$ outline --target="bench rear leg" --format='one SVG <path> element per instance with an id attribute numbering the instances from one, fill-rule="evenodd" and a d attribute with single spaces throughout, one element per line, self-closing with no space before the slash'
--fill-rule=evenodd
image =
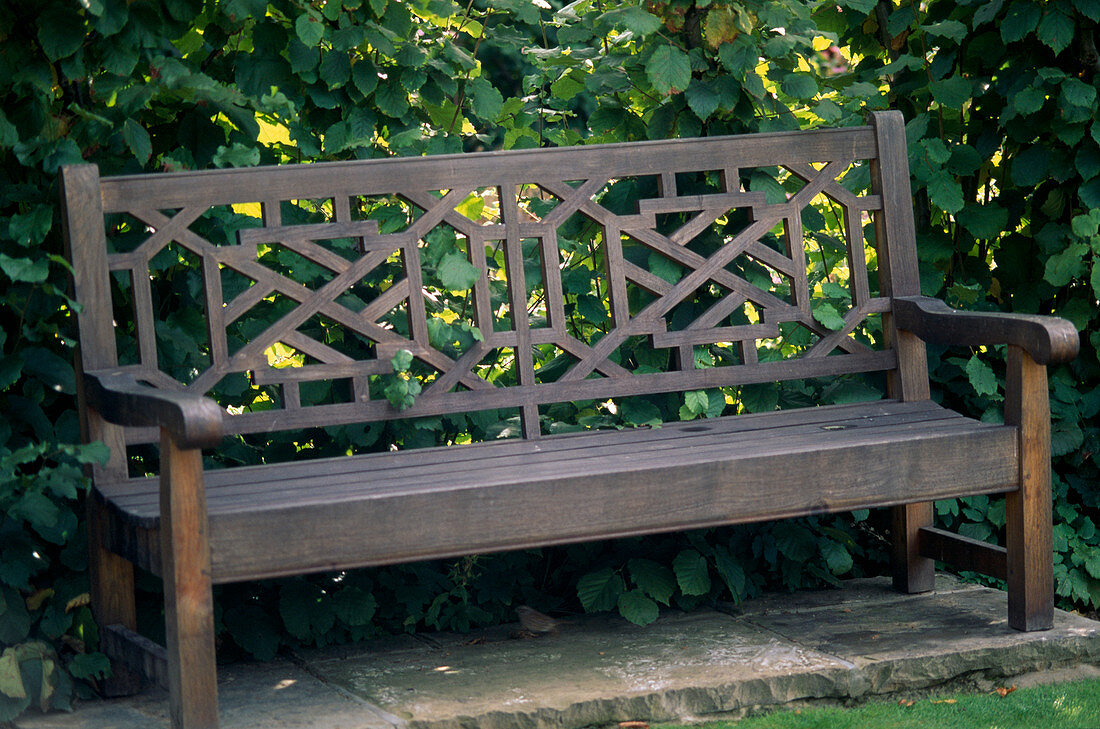
<path id="1" fill-rule="evenodd" d="M 931 591 L 934 587 L 934 559 L 922 556 L 920 552 L 919 531 L 922 527 L 930 527 L 933 523 L 933 502 L 924 502 L 893 507 L 892 539 L 893 545 L 892 563 L 893 585 L 896 590 L 906 593 L 918 593 Z"/>
<path id="2" fill-rule="evenodd" d="M 161 500 L 161 529 L 170 708 L 173 729 L 217 729 L 218 719 L 215 643 L 210 559 L 201 454 L 198 449 L 180 449 L 167 431 L 161 430 L 162 471 Z"/>
<path id="3" fill-rule="evenodd" d="M 89 563 L 91 603 L 93 614 L 100 626 L 119 625 L 136 632 L 136 608 L 133 564 L 105 547 L 106 514 L 94 490 L 88 497 L 87 518 L 89 545 Z M 142 689 L 142 676 L 125 665 L 117 657 L 112 656 L 112 675 L 100 682 L 99 687 L 102 694 L 108 697 L 115 697 L 133 695 Z"/>
<path id="4" fill-rule="evenodd" d="M 1052 504 L 1050 458 L 1050 420 L 1048 386 L 1046 367 L 1038 364 L 1020 347 L 1009 345 L 1006 383 L 1005 422 L 1019 427 L 1020 489 L 1006 496 L 1006 534 L 1009 625 L 1021 631 L 1047 630 L 1053 627 L 1053 583 Z"/>

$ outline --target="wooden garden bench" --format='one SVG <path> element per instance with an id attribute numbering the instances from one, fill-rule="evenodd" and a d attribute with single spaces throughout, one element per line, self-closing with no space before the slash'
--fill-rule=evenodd
<path id="1" fill-rule="evenodd" d="M 110 655 L 170 687 L 173 726 L 197 729 L 218 724 L 211 584 L 877 507 L 894 506 L 894 583 L 904 593 L 932 589 L 934 559 L 1008 580 L 1008 623 L 1021 631 L 1050 628 L 1053 608 L 1047 364 L 1066 362 L 1077 354 L 1078 336 L 1070 322 L 1048 317 L 958 312 L 920 295 L 903 117 L 876 111 L 866 127 L 534 150 L 99 178 L 95 165 L 68 166 L 62 172 L 64 217 L 79 304 L 80 404 L 87 438 L 111 446 L 111 462 L 95 469 L 89 524 L 93 604 Z M 869 374 L 884 378 L 883 400 L 555 435 L 547 433 L 553 403 L 670 397 L 670 393 Z M 234 468 L 204 467 L 203 455 L 277 431 L 308 429 L 488 410 L 517 416 L 521 438 Z M 979 421 L 945 409 L 930 399 L 925 343 L 1008 346 L 1004 425 Z M 933 528 L 932 500 L 1000 493 L 1007 497 L 1006 549 Z M 187 366 L 166 367 L 174 342 L 161 281 L 170 271 L 173 291 L 192 296 L 208 331 Z M 133 564 L 164 578 L 167 649 L 156 646 L 136 633 Z M 824 253 L 808 207 L 815 201 L 835 210 L 847 261 L 825 282 L 807 273 Z M 606 325 L 583 332 L 574 321 L 581 296 L 562 281 L 588 254 Z M 423 391 L 402 411 L 379 393 L 402 349 Z M 228 407 L 205 396 L 233 376 L 268 394 L 263 407 Z M 441 291 L 438 239 L 468 262 L 466 291 Z M 312 287 L 269 265 L 273 249 L 302 259 L 322 275 Z M 160 476 L 128 472 L 127 448 L 159 443 Z M 464 320 L 476 334 L 462 345 L 432 341 L 433 319 Z M 785 196 L 765 196 L 753 181 L 769 169 L 787 184 Z M 839 322 L 823 325 L 817 302 L 826 289 Z M 264 326 L 238 327 L 256 306 L 272 312 Z M 590 236 L 584 252 L 565 239 L 586 225 Z M 293 367 L 272 367 L 273 348 L 292 353 Z M 443 295 L 464 300 L 461 312 L 439 310 Z M 332 384 L 320 403 L 306 397 L 318 382 Z M 509 372 L 487 375 L 491 362 L 505 362 Z M 654 274 L 653 259 L 680 276 Z M 181 265 L 196 277 L 181 284 Z"/>

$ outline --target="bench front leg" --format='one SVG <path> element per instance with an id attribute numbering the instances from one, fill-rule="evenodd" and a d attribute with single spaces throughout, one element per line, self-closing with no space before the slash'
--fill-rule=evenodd
<path id="1" fill-rule="evenodd" d="M 1053 567 L 1049 397 L 1046 366 L 1038 363 L 1021 346 L 1008 345 L 1007 361 L 1005 423 L 1019 427 L 1019 490 L 1006 496 L 1006 540 L 1009 625 L 1023 631 L 1047 630 L 1053 627 Z"/>
<path id="2" fill-rule="evenodd" d="M 161 428 L 161 480 L 160 495 L 162 566 L 164 589 L 170 710 L 173 729 L 216 729 L 218 720 L 215 648 L 210 551 L 201 452 L 198 448 L 181 448 L 170 430 Z"/>

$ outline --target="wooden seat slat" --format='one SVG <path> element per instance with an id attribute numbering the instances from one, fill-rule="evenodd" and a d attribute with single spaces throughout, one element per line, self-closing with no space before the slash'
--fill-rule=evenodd
<path id="1" fill-rule="evenodd" d="M 875 437 L 848 437 L 828 448 L 803 437 L 768 450 L 722 453 L 717 447 L 678 455 L 646 458 L 630 452 L 604 462 L 601 470 L 533 466 L 522 474 L 494 474 L 489 478 L 394 484 L 367 497 L 342 494 L 335 499 L 304 499 L 296 504 L 255 504 L 251 499 L 212 507 L 210 517 L 214 580 L 227 581 L 317 569 L 336 569 L 585 540 L 652 533 L 903 503 L 919 495 L 936 499 L 1012 490 L 1017 475 L 1010 465 L 1016 437 L 1011 427 L 986 427 L 880 433 Z M 295 523 L 295 535 L 278 534 L 277 524 Z M 960 482 L 956 473 L 965 464 L 969 479 Z"/>
<path id="2" fill-rule="evenodd" d="M 692 449 L 720 448 L 764 452 L 774 448 L 787 450 L 801 437 L 813 442 L 846 436 L 870 437 L 899 429 L 920 430 L 934 423 L 937 429 L 987 427 L 934 404 L 887 403 L 886 408 L 876 403 L 844 408 L 841 416 L 827 408 L 771 413 L 752 419 L 736 416 L 686 423 L 671 427 L 625 431 L 597 431 L 548 437 L 536 442 L 520 440 L 325 459 L 305 462 L 207 471 L 206 484 L 211 511 L 219 508 L 222 492 L 231 492 L 235 498 L 254 498 L 256 503 L 309 499 L 319 483 L 324 494 L 334 495 L 340 487 L 353 495 L 391 489 L 393 483 L 418 483 L 429 480 L 450 482 L 467 477 L 484 480 L 487 465 L 495 471 L 537 465 L 573 469 L 597 469 L 601 460 L 638 451 L 645 457 L 654 453 L 678 457 Z M 109 499 L 127 512 L 145 520 L 155 519 L 160 505 L 156 478 L 141 478 L 103 488 Z M 154 521 L 144 521 L 145 526 L 153 527 Z"/>

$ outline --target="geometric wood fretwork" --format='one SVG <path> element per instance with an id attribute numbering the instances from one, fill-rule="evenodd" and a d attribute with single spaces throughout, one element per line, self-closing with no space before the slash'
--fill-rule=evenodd
<path id="1" fill-rule="evenodd" d="M 389 160 L 269 169 L 265 185 L 227 173 L 198 189 L 175 184 L 173 174 L 145 184 L 164 186 L 127 198 L 128 177 L 102 180 L 107 211 L 127 213 L 146 236 L 127 251 L 110 255 L 109 269 L 124 273 L 132 288 L 136 357 L 123 369 L 156 386 L 207 392 L 230 374 L 247 373 L 257 385 L 277 386 L 283 395 L 276 409 L 228 417 L 227 430 L 241 432 L 459 412 L 471 407 L 518 408 L 526 437 L 538 437 L 539 405 L 558 401 L 614 397 L 893 368 L 895 352 L 871 348 L 853 336 L 870 315 L 888 311 L 888 299 L 871 295 L 863 222 L 883 207 L 879 195 L 852 193 L 839 181 L 854 165 L 875 158 L 873 139 L 866 128 L 823 132 L 802 150 L 783 145 L 783 157 L 728 137 L 725 154 L 701 170 L 690 153 L 692 140 L 652 144 L 652 160 L 624 154 L 618 145 L 600 145 L 535 156 L 519 152 L 461 156 L 425 158 L 394 171 Z M 208 365 L 183 384 L 159 369 L 150 263 L 170 243 L 197 259 L 208 328 Z M 833 329 L 818 322 L 808 268 L 804 210 L 826 199 L 839 213 L 850 303 Z M 461 314 L 478 336 L 462 350 L 433 344 L 431 330 L 439 278 L 426 241 L 444 231 L 475 271 Z M 564 290 L 564 226 L 579 220 L 591 228 L 597 292 L 607 313 L 607 330 L 587 339 L 572 327 L 568 313 L 577 293 Z M 401 413 L 370 394 L 372 378 L 392 373 L 391 357 L 406 349 L 429 373 L 413 406 Z M 262 211 L 262 226 L 242 228 L 220 245 L 196 232 L 200 218 L 215 206 Z M 745 189 L 752 167 L 777 162 L 783 172 L 802 185 L 782 202 L 768 202 L 764 194 Z M 620 358 L 620 347 L 638 337 L 671 354 L 669 371 L 637 373 Z M 789 360 L 759 361 L 759 346 L 793 328 L 805 329 L 810 343 Z M 349 401 L 318 405 L 301 402 L 301 384 L 329 380 L 350 383 Z M 512 351 L 516 384 L 505 387 L 480 375 L 479 365 L 501 348 Z M 390 200 L 407 214 L 400 226 L 359 217 L 360 199 Z M 227 331 L 276 300 L 276 313 L 233 350 Z M 298 223 L 284 220 L 284 204 L 304 198 L 320 202 L 327 220 Z M 570 363 L 552 382 L 541 379 L 535 353 L 551 345 Z M 695 347 L 727 344 L 737 363 L 697 369 Z M 656 180 L 628 209 L 609 201 L 616 183 Z M 272 264 L 271 251 L 305 262 L 314 275 L 310 283 Z M 302 358 L 295 367 L 271 367 L 267 353 L 278 344 Z M 492 202 L 495 213 L 472 219 L 462 208 L 474 193 Z M 227 297 L 222 280 L 230 273 L 247 283 Z M 659 275 L 643 262 L 648 255 L 679 275 Z M 319 335 L 316 320 L 341 333 L 336 339 Z M 681 179 L 707 180 L 680 194 Z M 744 275 L 746 265 L 768 273 L 765 278 Z M 528 315 L 536 300 L 540 317 Z M 355 340 L 359 349 L 338 346 Z"/>

